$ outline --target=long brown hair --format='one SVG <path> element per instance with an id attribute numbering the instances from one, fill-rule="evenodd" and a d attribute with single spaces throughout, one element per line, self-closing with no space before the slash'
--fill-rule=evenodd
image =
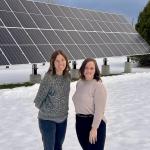
<path id="1" fill-rule="evenodd" d="M 92 58 L 86 58 L 83 62 L 79 70 L 80 76 L 81 79 L 85 80 L 84 72 L 86 64 L 89 62 L 93 62 L 95 65 L 95 73 L 93 79 L 97 80 L 97 81 L 101 80 L 100 75 L 100 71 L 97 64 L 96 60 Z"/>
<path id="2" fill-rule="evenodd" d="M 50 62 L 50 66 L 48 70 L 48 73 L 52 73 L 54 76 L 56 73 L 56 72 L 55 68 L 54 63 L 56 59 L 56 58 L 59 54 L 63 56 L 66 62 L 66 66 L 63 72 L 63 75 L 65 75 L 69 73 L 70 68 L 67 56 L 66 56 L 62 50 L 57 50 L 51 55 Z"/>

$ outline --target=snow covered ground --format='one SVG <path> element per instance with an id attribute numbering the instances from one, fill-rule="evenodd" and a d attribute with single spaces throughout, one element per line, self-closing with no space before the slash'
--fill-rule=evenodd
<path id="1" fill-rule="evenodd" d="M 107 105 L 106 109 L 107 127 L 107 136 L 105 150 L 150 150 L 150 136 L 149 132 L 150 128 L 150 85 L 150 69 L 143 69 L 133 68 L 133 73 L 115 76 L 107 77 L 103 77 L 102 79 L 107 90 L 108 94 Z M 38 127 L 37 118 L 37 114 L 38 110 L 34 106 L 33 101 L 39 86 L 39 84 L 36 84 L 30 87 L 22 87 L 11 89 L 6 89 L 0 90 L 0 119 L 1 117 L 0 126 L 0 150 L 42 150 L 42 146 L 41 137 Z M 75 115 L 73 103 L 71 98 L 75 90 L 76 82 L 72 82 L 70 96 L 68 126 L 65 141 L 63 146 L 64 150 L 81 150 L 80 146 L 77 139 L 75 131 Z M 20 65 L 16 66 L 11 66 L 10 69 L 6 69 L 3 67 L 0 68 L 0 83 L 12 83 L 28 81 L 29 77 L 28 77 L 31 72 L 31 66 L 27 65 Z M 123 72 L 123 66 L 124 58 L 120 59 L 119 60 L 115 59 L 114 60 L 110 59 L 109 61 L 113 67 L 111 71 L 114 72 Z M 43 68 L 42 64 L 39 68 L 38 72 L 44 74 L 48 66 L 47 63 Z M 97 64 L 102 64 L 101 59 Z"/>
<path id="2" fill-rule="evenodd" d="M 0 84 L 11 83 L 27 82 L 29 81 L 29 77 L 32 72 L 32 65 L 28 64 L 28 65 L 13 65 L 8 69 L 7 70 L 5 66 L 0 66 Z M 126 57 L 115 57 L 111 58 L 108 58 L 108 63 L 110 66 L 110 72 L 115 74 L 124 72 L 124 62 L 126 61 Z M 46 63 L 44 67 L 42 64 L 38 64 L 38 73 L 42 75 L 42 77 L 47 70 L 49 66 L 49 63 Z M 132 63 L 133 68 L 132 69 L 132 73 L 141 72 L 150 72 L 150 68 L 137 68 L 135 63 Z M 97 59 L 98 65 L 101 70 L 102 63 L 103 65 L 103 60 L 101 59 Z M 77 61 L 77 68 L 79 68 L 81 64 L 82 61 Z M 71 64 L 70 65 L 71 67 Z"/>

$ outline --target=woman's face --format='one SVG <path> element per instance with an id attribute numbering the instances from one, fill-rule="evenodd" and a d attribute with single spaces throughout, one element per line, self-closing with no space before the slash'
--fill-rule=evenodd
<path id="1" fill-rule="evenodd" d="M 84 75 L 86 80 L 92 80 L 94 78 L 95 70 L 95 65 L 93 61 L 91 61 L 87 63 L 84 70 Z"/>
<path id="2" fill-rule="evenodd" d="M 62 74 L 60 73 L 64 73 L 63 72 L 66 67 L 66 61 L 64 57 L 60 54 L 58 54 L 54 62 L 54 66 L 56 71 L 56 75 L 58 73 Z"/>

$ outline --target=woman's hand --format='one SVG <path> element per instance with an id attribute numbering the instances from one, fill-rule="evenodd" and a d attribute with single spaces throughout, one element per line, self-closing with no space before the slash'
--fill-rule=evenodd
<path id="1" fill-rule="evenodd" d="M 89 137 L 89 141 L 91 144 L 95 144 L 97 140 L 97 129 L 96 128 L 92 128 L 90 131 Z"/>

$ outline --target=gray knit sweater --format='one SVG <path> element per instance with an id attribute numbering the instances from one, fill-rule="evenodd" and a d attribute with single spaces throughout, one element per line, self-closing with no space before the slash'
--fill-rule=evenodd
<path id="1" fill-rule="evenodd" d="M 38 116 L 40 119 L 56 121 L 57 122 L 63 121 L 68 115 L 68 104 L 70 88 L 70 76 L 68 75 L 63 76 L 65 75 L 58 76 L 60 75 L 54 75 L 47 73 L 46 73 L 42 81 L 41 82 L 39 89 L 34 101 L 35 105 L 39 110 L 39 112 Z"/>

